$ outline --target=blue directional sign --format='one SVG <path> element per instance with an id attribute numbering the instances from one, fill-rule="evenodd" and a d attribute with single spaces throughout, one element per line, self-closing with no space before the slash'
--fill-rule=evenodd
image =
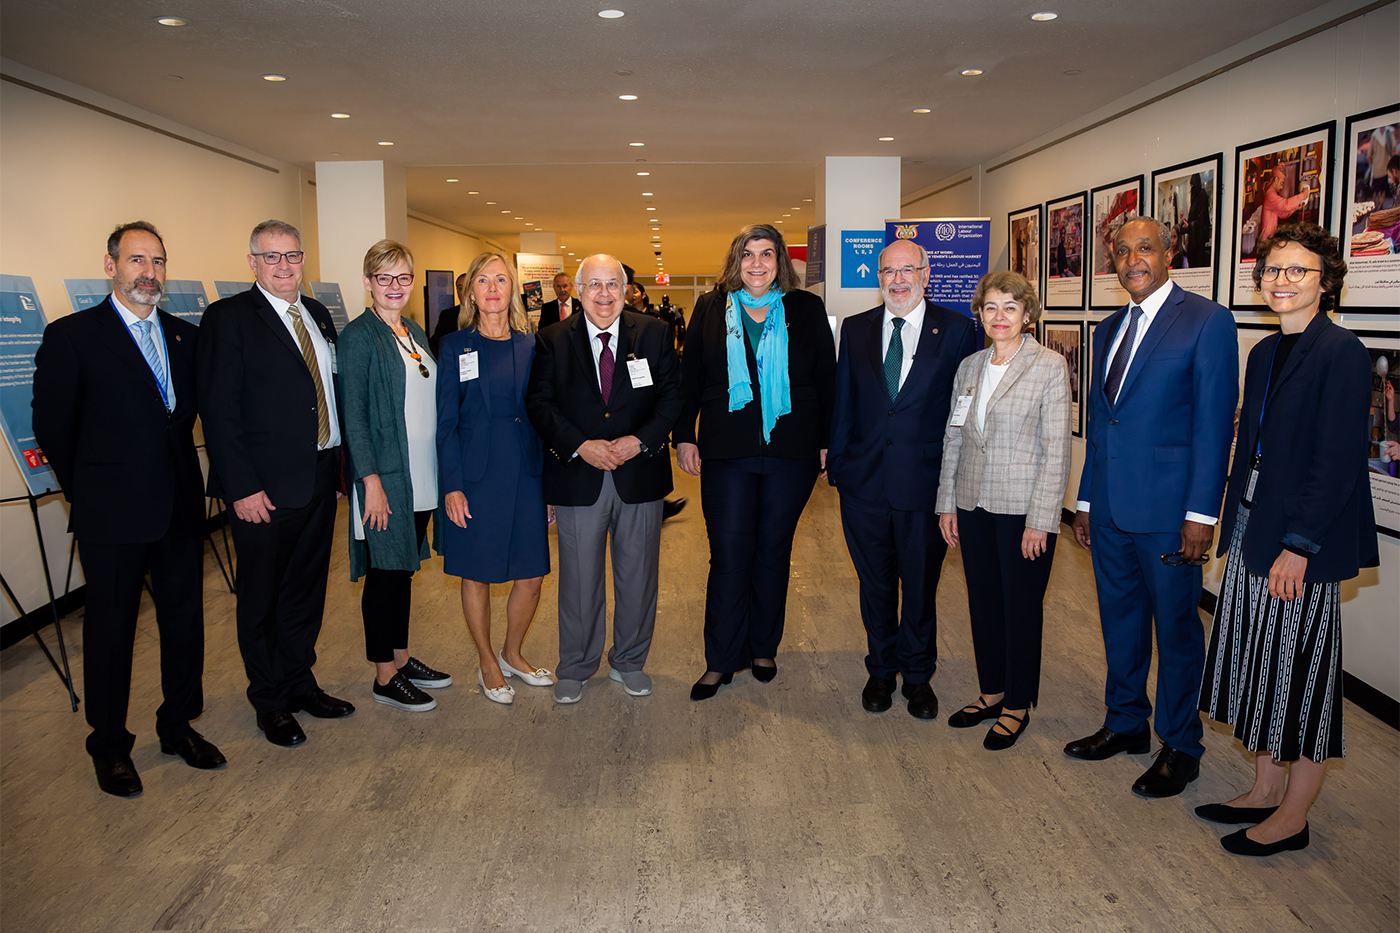
<path id="1" fill-rule="evenodd" d="M 0 275 L 0 428 L 32 496 L 59 489 L 56 477 L 35 440 L 32 424 L 32 376 L 35 369 L 34 358 L 47 322 L 30 276 Z"/>
<path id="2" fill-rule="evenodd" d="M 335 283 L 311 282 L 310 286 L 315 299 L 326 306 L 334 322 L 337 334 L 350 322 L 339 284 Z"/>
<path id="3" fill-rule="evenodd" d="M 841 288 L 878 288 L 876 269 L 879 255 L 885 244 L 885 230 L 842 230 L 841 235 Z"/>

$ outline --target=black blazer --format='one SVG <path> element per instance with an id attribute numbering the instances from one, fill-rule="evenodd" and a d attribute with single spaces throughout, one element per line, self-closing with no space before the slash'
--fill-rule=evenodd
<path id="1" fill-rule="evenodd" d="M 296 342 L 256 284 L 246 292 L 212 303 L 201 318 L 198 379 L 201 416 L 210 463 L 209 495 L 233 502 L 263 490 L 277 507 L 303 508 L 311 499 L 315 480 L 318 434 L 314 383 Z M 333 349 L 337 335 L 329 311 L 317 301 L 302 294 L 300 301 Z M 338 391 L 335 385 L 325 387 L 328 392 Z"/>
<path id="2" fill-rule="evenodd" d="M 1304 582 L 1335 582 L 1355 577 L 1360 568 L 1380 565 L 1367 460 L 1371 383 L 1371 358 L 1357 337 L 1320 311 L 1304 330 L 1275 383 L 1269 386 L 1261 431 L 1260 414 L 1279 336 L 1274 334 L 1258 343 L 1249 354 L 1235 455 L 1228 483 L 1217 557 L 1227 552 L 1239 504 L 1257 442 L 1261 448 L 1260 473 L 1243 543 L 1245 565 L 1251 573 L 1265 578 L 1286 543 L 1309 554 Z"/>
<path id="3" fill-rule="evenodd" d="M 556 299 L 545 303 L 542 307 L 538 327 L 542 329 L 561 320 L 560 309 L 560 301 Z M 579 299 L 570 297 L 570 309 L 569 316 L 580 313 L 582 309 L 582 305 Z"/>
<path id="4" fill-rule="evenodd" d="M 766 444 L 763 439 L 760 391 L 755 352 L 745 343 L 753 401 L 740 410 L 729 412 L 725 320 L 727 293 L 717 288 L 698 299 L 687 332 L 683 382 L 684 407 L 673 435 L 674 443 L 697 443 L 702 460 L 763 456 L 794 459 L 818 457 L 821 450 L 827 449 L 835 394 L 836 354 L 823 301 L 812 293 L 794 289 L 782 297 L 788 334 L 791 411 L 778 419 Z M 700 420 L 698 436 L 696 426 L 697 414 Z"/>
<path id="5" fill-rule="evenodd" d="M 455 304 L 440 311 L 437 323 L 428 340 L 429 348 L 436 359 L 440 354 L 440 347 L 441 341 L 445 336 L 458 330 L 458 321 L 460 310 L 460 304 Z"/>
<path id="6" fill-rule="evenodd" d="M 909 373 L 893 404 L 889 398 L 881 349 L 884 305 L 845 319 L 842 326 L 842 348 L 837 370 L 837 396 L 827 463 L 829 481 L 845 495 L 902 510 L 935 511 L 946 425 L 949 419 L 954 377 L 962 360 L 976 350 L 974 322 L 966 315 L 926 302 L 922 329 Z"/>
<path id="7" fill-rule="evenodd" d="M 203 517 L 202 475 L 193 439 L 197 402 L 195 373 L 198 327 L 158 310 L 177 407 L 168 414 L 153 373 L 109 298 L 100 304 L 49 323 L 36 356 L 32 400 L 34 434 L 71 504 L 69 529 L 84 543 L 103 544 L 150 543 L 176 529 L 197 533 Z"/>
<path id="8" fill-rule="evenodd" d="M 632 504 L 660 500 L 673 489 L 670 460 L 665 445 L 681 409 L 679 362 L 666 323 L 625 310 L 620 316 L 613 383 L 608 405 L 604 407 L 583 313 L 574 315 L 536 334 L 536 349 L 526 393 L 526 411 L 544 443 L 543 493 L 547 504 L 588 507 L 598 501 L 604 473 L 573 454 L 584 441 L 592 439 L 612 440 L 634 434 L 648 449 L 612 472 L 619 498 Z M 653 385 L 633 389 L 625 361 L 633 359 L 648 361 Z"/>

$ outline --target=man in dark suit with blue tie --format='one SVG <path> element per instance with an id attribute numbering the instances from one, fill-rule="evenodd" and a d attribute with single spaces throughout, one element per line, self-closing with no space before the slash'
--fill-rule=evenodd
<path id="1" fill-rule="evenodd" d="M 867 683 L 861 695 L 864 709 L 875 714 L 889 709 L 899 673 L 910 714 L 925 721 L 937 717 L 937 699 L 929 682 L 936 669 L 936 591 L 947 547 L 940 533 L 935 501 L 954 378 L 960 361 L 976 350 L 973 320 L 923 299 L 930 273 L 927 251 L 911 241 L 899 240 L 884 248 L 876 265 L 884 304 L 846 320 L 842 326 L 830 444 L 826 461 L 828 480 L 839 489 L 844 533 L 860 584 L 860 609 L 868 640 Z"/>
<path id="2" fill-rule="evenodd" d="M 1150 751 L 1152 705 L 1146 690 L 1155 626 L 1158 660 L 1155 728 L 1164 743 L 1154 763 L 1131 787 L 1139 797 L 1158 798 L 1177 795 L 1198 776 L 1203 730 L 1197 706 L 1204 661 L 1204 632 L 1198 612 L 1203 565 L 1220 512 L 1238 396 L 1238 353 L 1235 323 L 1227 310 L 1170 282 L 1171 230 L 1152 218 L 1140 217 L 1125 223 L 1114 237 L 1114 268 L 1132 301 L 1095 328 L 1085 459 L 1073 528 L 1077 542 L 1091 551 L 1107 660 L 1105 725 L 1094 734 L 1066 745 L 1067 756 L 1101 761 L 1123 751 L 1140 754 Z"/>
<path id="3" fill-rule="evenodd" d="M 70 529 L 77 539 L 87 586 L 83 626 L 83 666 L 87 721 L 93 730 L 86 742 L 101 789 L 116 796 L 135 797 L 144 789 L 130 756 L 136 738 L 126 727 L 136 626 L 144 576 L 149 570 L 159 632 L 163 701 L 155 716 L 161 750 L 203 770 L 223 767 L 224 755 L 189 725 L 203 711 L 203 517 L 202 476 L 192 436 L 196 412 L 195 357 L 198 328 L 157 308 L 165 283 L 165 248 L 153 225 L 140 221 L 118 227 L 108 239 L 104 268 L 113 281 L 113 293 L 100 304 L 56 320 L 46 328 L 33 375 L 33 425 L 37 439 L 70 504 Z"/>

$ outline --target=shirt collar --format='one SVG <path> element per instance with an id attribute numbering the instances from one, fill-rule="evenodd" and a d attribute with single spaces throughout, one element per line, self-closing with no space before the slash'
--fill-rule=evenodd
<path id="1" fill-rule="evenodd" d="M 917 332 L 921 331 L 926 307 L 926 299 L 921 299 L 917 306 L 902 318 L 907 322 L 901 333 L 906 333 L 912 331 Z M 895 316 L 886 306 L 883 313 L 882 327 L 892 327 L 892 323 Z"/>
<path id="2" fill-rule="evenodd" d="M 258 289 L 269 302 L 275 311 L 280 314 L 285 314 L 287 310 L 293 303 L 273 294 L 258 283 L 256 286 Z M 298 295 L 298 302 L 299 304 L 300 295 Z"/>
<path id="3" fill-rule="evenodd" d="M 1145 318 L 1149 320 L 1162 308 L 1170 292 L 1173 282 L 1169 279 L 1155 290 L 1140 303 Z"/>
<path id="4" fill-rule="evenodd" d="M 143 319 L 124 305 L 115 289 L 110 296 L 113 305 L 126 326 L 130 329 Z M 159 328 L 158 314 L 156 315 L 156 308 L 152 308 L 151 314 L 145 320 L 151 320 L 154 327 Z"/>
<path id="5" fill-rule="evenodd" d="M 587 329 L 590 342 L 595 341 L 599 334 L 605 332 L 611 335 L 609 345 L 616 348 L 621 316 L 620 313 L 608 328 L 604 329 L 599 329 L 585 315 L 584 322 Z"/>

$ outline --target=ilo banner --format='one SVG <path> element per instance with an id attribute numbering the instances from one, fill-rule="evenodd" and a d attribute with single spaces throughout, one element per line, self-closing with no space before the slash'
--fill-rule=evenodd
<path id="1" fill-rule="evenodd" d="M 886 220 L 885 245 L 900 239 L 912 240 L 925 248 L 929 254 L 930 275 L 925 297 L 929 301 L 971 316 L 971 301 L 981 277 L 988 272 L 991 225 L 991 218 L 934 218 Z"/>
<path id="2" fill-rule="evenodd" d="M 30 277 L 13 275 L 0 275 L 0 426 L 5 440 L 13 454 L 31 495 L 37 496 L 59 488 L 57 480 L 36 442 L 32 424 L 32 409 L 34 361 L 47 321 Z"/>

